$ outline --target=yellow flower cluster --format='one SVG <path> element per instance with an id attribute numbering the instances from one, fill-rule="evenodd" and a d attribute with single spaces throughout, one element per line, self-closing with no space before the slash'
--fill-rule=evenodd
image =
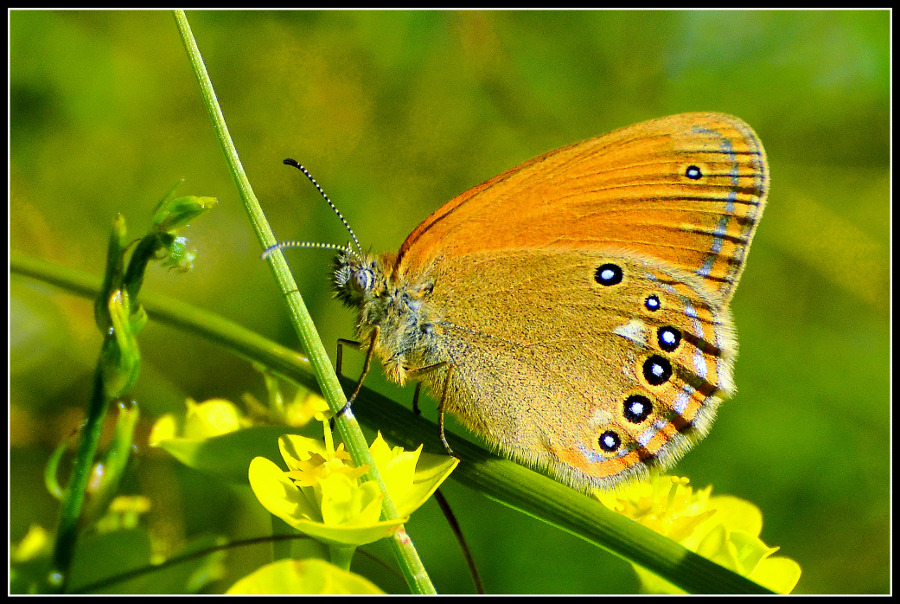
<path id="1" fill-rule="evenodd" d="M 800 566 L 793 559 L 772 556 L 779 548 L 769 548 L 759 537 L 762 527 L 762 512 L 750 502 L 732 496 L 711 496 L 711 487 L 695 490 L 688 486 L 688 479 L 674 476 L 659 476 L 645 482 L 640 482 L 615 492 L 598 492 L 594 495 L 606 506 L 681 544 L 686 548 L 758 583 L 778 593 L 790 593 L 798 582 L 801 572 Z M 635 569 L 641 580 L 643 592 L 651 593 L 684 593 L 676 587 L 635 564 Z"/>

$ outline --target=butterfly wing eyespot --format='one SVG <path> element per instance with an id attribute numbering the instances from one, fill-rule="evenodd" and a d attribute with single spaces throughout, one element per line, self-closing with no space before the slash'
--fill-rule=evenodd
<path id="1" fill-rule="evenodd" d="M 677 349 L 681 342 L 681 332 L 675 328 L 670 326 L 666 326 L 659 329 L 657 333 L 657 340 L 660 348 L 667 352 L 672 352 Z"/>
<path id="2" fill-rule="evenodd" d="M 598 437 L 598 445 L 605 453 L 613 453 L 619 450 L 622 444 L 620 436 L 614 430 L 606 430 Z"/>
<path id="3" fill-rule="evenodd" d="M 653 386 L 659 386 L 669 381 L 672 377 L 673 371 L 672 365 L 668 359 L 659 355 L 654 354 L 647 358 L 642 364 L 642 374 L 647 383 Z"/>
<path id="4" fill-rule="evenodd" d="M 595 281 L 599 284 L 607 287 L 616 285 L 622 282 L 623 274 L 621 267 L 614 263 L 605 263 L 596 269 L 594 276 Z"/>
<path id="5" fill-rule="evenodd" d="M 634 393 L 627 396 L 624 401 L 623 410 L 623 417 L 629 422 L 633 424 L 642 424 L 653 412 L 654 406 L 652 401 L 645 395 L 638 393 Z"/>
<path id="6" fill-rule="evenodd" d="M 684 173 L 687 178 L 693 180 L 699 180 L 703 177 L 704 173 L 702 169 L 698 165 L 691 164 L 686 168 Z"/>

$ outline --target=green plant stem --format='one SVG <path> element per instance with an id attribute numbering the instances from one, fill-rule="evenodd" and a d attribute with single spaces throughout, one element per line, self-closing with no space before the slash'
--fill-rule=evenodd
<path id="1" fill-rule="evenodd" d="M 78 534 L 78 524 L 92 467 L 109 401 L 106 399 L 101 367 L 97 365 L 86 420 L 81 432 L 81 436 L 76 453 L 71 477 L 63 499 L 60 518 L 55 541 L 51 580 L 53 585 L 63 590 L 67 582 Z"/>
<path id="2" fill-rule="evenodd" d="M 354 554 L 356 550 L 356 546 L 344 546 L 332 545 L 329 547 L 330 557 L 330 562 L 337 567 L 349 571 L 350 569 L 350 565 Z"/>
<path id="3" fill-rule="evenodd" d="M 772 593 L 763 587 L 688 550 L 671 540 L 617 514 L 596 501 L 516 464 L 497 457 L 448 431 L 447 436 L 462 461 L 450 477 L 497 501 L 571 533 L 628 561 L 637 563 L 690 593 Z M 262 363 L 276 372 L 310 388 L 316 387 L 308 362 L 299 354 L 212 313 L 158 294 L 142 292 L 141 303 L 151 318 L 205 338 L 249 360 Z M 443 452 L 435 425 L 401 405 L 363 388 L 360 394 L 359 416 L 368 424 L 378 426 L 389 441 L 396 444 L 425 443 L 427 450 Z M 100 290 L 102 278 L 79 270 L 63 267 L 13 251 L 10 257 L 10 274 L 27 276 L 59 287 L 92 300 Z"/>
<path id="4" fill-rule="evenodd" d="M 184 12 L 179 10 L 173 12 L 208 111 L 231 172 L 262 248 L 266 249 L 277 243 L 243 169 L 200 53 Z M 346 398 L 299 291 L 281 252 L 269 254 L 269 265 L 287 301 L 291 320 L 298 334 L 302 347 L 306 351 L 322 392 L 333 412 L 337 414 L 346 405 Z M 353 413 L 349 409 L 340 415 L 336 423 L 344 443 L 356 464 L 371 466 L 367 478 L 376 481 L 384 495 L 382 519 L 399 519 L 396 508 L 372 459 L 365 439 Z M 405 531 L 401 530 L 390 541 L 411 591 L 415 593 L 436 593 L 417 551 Z"/>

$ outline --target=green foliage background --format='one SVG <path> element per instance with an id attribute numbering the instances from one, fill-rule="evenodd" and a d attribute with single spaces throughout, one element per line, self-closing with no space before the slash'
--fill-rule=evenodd
<path id="1" fill-rule="evenodd" d="M 366 247 L 395 250 L 416 224 L 455 194 L 544 151 L 642 120 L 685 111 L 724 111 L 740 116 L 755 128 L 767 149 L 772 173 L 771 195 L 733 306 L 741 341 L 736 397 L 722 406 L 714 431 L 675 468 L 695 484 L 753 501 L 764 513 L 763 539 L 804 567 L 797 593 L 889 591 L 889 13 L 884 11 L 796 12 L 328 12 L 188 12 L 243 163 L 279 238 L 344 243 L 347 234 L 310 185 L 280 160 L 292 156 L 307 166 L 347 217 Z M 153 270 L 145 286 L 217 312 L 289 346 L 296 346 L 282 303 L 247 222 L 202 105 L 171 14 L 163 12 L 11 12 L 10 17 L 10 248 L 101 275 L 110 220 L 123 211 L 134 234 L 143 232 L 150 211 L 178 179 L 187 178 L 179 193 L 217 196 L 221 204 L 187 233 L 199 253 L 195 271 L 184 276 Z M 15 276 L 10 283 L 10 540 L 18 541 L 32 522 L 53 528 L 58 510 L 39 478 L 50 451 L 79 423 L 100 342 L 89 302 Z M 638 586 L 627 564 L 531 518 L 523 517 L 456 484 L 446 488 L 491 592 L 633 592 Z M 262 382 L 248 364 L 204 342 L 152 322 L 141 336 L 144 367 L 135 394 L 147 425 L 159 414 L 183 409 L 183 398 L 263 396 Z M 222 485 L 143 448 L 129 488 L 154 498 L 151 526 L 174 542 L 207 531 L 247 538 L 268 532 L 268 520 L 244 489 Z M 330 297 L 327 252 L 293 251 L 289 259 L 325 342 L 353 336 L 353 318 Z M 435 504 L 428 504 L 408 525 L 440 592 L 471 591 L 461 558 Z M 264 547 L 233 554 L 221 589 L 265 560 Z M 385 382 L 376 370 L 367 384 L 406 402 L 413 393 Z M 398 580 L 375 579 L 386 590 L 403 590 Z"/>

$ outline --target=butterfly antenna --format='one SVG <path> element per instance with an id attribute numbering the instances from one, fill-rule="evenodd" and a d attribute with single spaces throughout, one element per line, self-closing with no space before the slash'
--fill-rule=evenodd
<path id="1" fill-rule="evenodd" d="M 357 252 L 362 252 L 358 239 L 349 224 L 321 187 L 305 167 L 295 160 L 287 157 L 283 163 L 297 168 L 308 178 L 335 213 L 348 231 L 356 248 Z M 323 247 L 329 249 L 337 249 L 341 250 L 346 249 L 343 246 L 331 248 L 328 244 L 317 245 L 305 246 L 303 247 Z"/>
<path id="2" fill-rule="evenodd" d="M 302 248 L 325 249 L 333 250 L 341 252 L 349 252 L 356 254 L 351 248 L 349 244 L 344 246 L 328 243 L 323 243 L 293 240 L 290 240 L 277 243 L 265 249 L 260 256 L 263 261 L 275 250 L 281 250 L 289 248 Z"/>

